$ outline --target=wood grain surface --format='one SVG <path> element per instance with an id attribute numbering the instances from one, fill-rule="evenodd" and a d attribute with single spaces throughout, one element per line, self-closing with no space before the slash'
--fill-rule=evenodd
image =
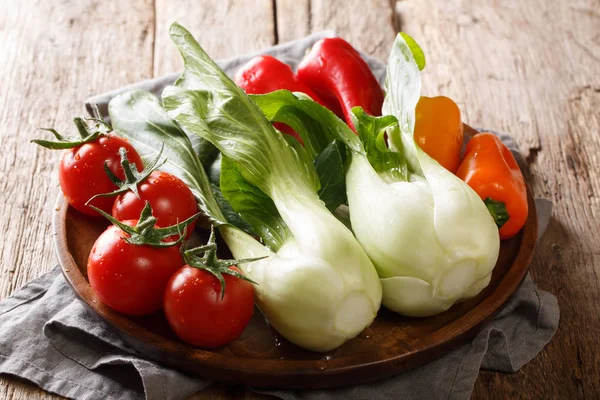
<path id="1" fill-rule="evenodd" d="M 560 330 L 548 346 L 516 375 L 482 371 L 473 391 L 473 399 L 544 398 L 600 398 L 600 270 L 600 178 L 600 0 L 466 1 L 462 0 L 298 1 L 230 1 L 90 0 L 53 2 L 0 0 L 0 125 L 1 167 L 0 198 L 4 207 L 0 221 L 0 298 L 6 297 L 28 281 L 52 268 L 56 262 L 50 238 L 50 224 L 57 187 L 56 166 L 60 154 L 39 149 L 27 142 L 40 134 L 35 128 L 52 125 L 60 131 L 71 131 L 71 119 L 83 112 L 82 102 L 88 96 L 178 69 L 180 60 L 165 34 L 174 18 L 187 26 L 214 57 L 232 56 L 323 29 L 334 29 L 361 50 L 384 59 L 396 31 L 402 29 L 416 38 L 426 51 L 428 64 L 424 76 L 424 95 L 447 95 L 459 103 L 465 122 L 511 133 L 527 156 L 534 193 L 552 199 L 555 208 L 547 233 L 540 243 L 531 271 L 539 287 L 558 295 L 561 312 Z M 57 398 L 25 382 L 4 376 L 0 377 L 0 399 L 39 399 Z M 217 385 L 194 397 L 219 399 L 264 398 L 243 389 Z"/>

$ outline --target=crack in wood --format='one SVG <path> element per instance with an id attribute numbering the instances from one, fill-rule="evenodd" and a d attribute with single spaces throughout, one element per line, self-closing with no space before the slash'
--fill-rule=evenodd
<path id="1" fill-rule="evenodd" d="M 157 23 L 157 11 L 156 0 L 153 0 L 152 4 L 153 6 L 153 27 L 151 53 L 151 72 L 153 77 L 156 77 L 155 63 L 156 45 Z"/>
<path id="2" fill-rule="evenodd" d="M 539 146 L 534 146 L 529 148 L 527 156 L 526 155 L 525 160 L 528 166 L 531 166 L 536 160 L 539 153 L 542 149 L 542 145 L 537 145 Z"/>
<path id="3" fill-rule="evenodd" d="M 308 31 L 310 34 L 313 30 L 313 26 L 312 9 L 312 2 L 313 1 L 309 0 L 307 2 L 307 12 L 308 22 L 307 20 Z"/>
<path id="4" fill-rule="evenodd" d="M 400 32 L 402 31 L 403 19 L 402 13 L 399 7 L 398 6 L 400 2 L 401 1 L 395 0 L 389 0 L 389 4 L 391 9 L 391 24 L 393 28 L 396 32 Z"/>
<path id="5" fill-rule="evenodd" d="M 573 92 L 575 92 L 569 98 L 569 102 L 578 101 L 582 100 L 582 96 L 587 92 L 590 91 L 596 93 L 600 93 L 600 86 L 593 86 L 589 84 L 577 87 Z"/>
<path id="6" fill-rule="evenodd" d="M 277 5 L 277 0 L 272 0 L 273 25 L 274 43 L 274 44 L 278 44 L 279 42 L 278 24 Z"/>

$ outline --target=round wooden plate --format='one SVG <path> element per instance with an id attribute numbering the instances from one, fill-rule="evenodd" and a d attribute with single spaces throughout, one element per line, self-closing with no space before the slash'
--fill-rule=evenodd
<path id="1" fill-rule="evenodd" d="M 64 196 L 59 196 L 53 217 L 54 238 L 60 264 L 64 275 L 74 291 L 93 313 L 113 326 L 130 345 L 148 357 L 172 367 L 207 379 L 256 387 L 309 389 L 353 385 L 393 375 L 424 364 L 441 356 L 473 337 L 485 322 L 494 317 L 500 310 L 525 277 L 532 258 L 537 237 L 537 218 L 533 198 L 528 191 L 529 216 L 524 228 L 517 236 L 502 242 L 500 253 L 489 286 L 476 297 L 458 304 L 442 314 L 427 318 L 413 318 L 403 317 L 382 308 L 373 324 L 358 336 L 334 351 L 324 354 L 315 353 L 301 349 L 283 339 L 268 324 L 258 310 L 240 338 L 225 346 L 211 350 L 199 349 L 180 341 L 170 329 L 163 314 L 159 313 L 146 317 L 127 317 L 105 306 L 93 292 L 87 279 L 86 270 L 87 259 L 93 243 L 108 224 L 103 219 L 87 216 L 69 207 Z"/>

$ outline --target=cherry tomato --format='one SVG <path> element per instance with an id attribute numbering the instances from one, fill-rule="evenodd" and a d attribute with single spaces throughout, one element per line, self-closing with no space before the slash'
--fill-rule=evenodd
<path id="1" fill-rule="evenodd" d="M 119 148 L 124 147 L 131 163 L 135 165 L 140 172 L 143 168 L 143 163 L 141 157 L 129 142 L 119 137 L 109 134 L 91 142 L 75 147 L 64 152 L 59 165 L 59 179 L 61 188 L 70 205 L 81 212 L 90 215 L 98 216 L 97 212 L 86 206 L 86 202 L 96 194 L 113 192 L 117 187 L 108 177 L 104 169 L 105 161 L 112 173 L 121 179 L 126 178 L 120 164 Z M 116 197 L 100 197 L 89 203 L 109 214 Z"/>
<path id="2" fill-rule="evenodd" d="M 162 306 L 165 287 L 171 276 L 184 264 L 178 246 L 157 248 L 145 245 L 141 246 L 129 244 L 124 239 L 129 235 L 114 225 L 110 225 L 97 239 L 88 257 L 87 272 L 91 287 L 104 303 L 115 310 L 128 315 L 147 315 L 158 311 Z M 123 221 L 126 225 L 135 226 L 137 220 Z"/>
<path id="3" fill-rule="evenodd" d="M 133 192 L 129 191 L 119 195 L 114 203 L 112 210 L 112 216 L 120 221 L 138 218 L 147 200 L 153 209 L 153 214 L 157 219 L 156 226 L 161 227 L 172 226 L 189 218 L 198 212 L 196 200 L 188 186 L 183 181 L 171 174 L 160 171 L 153 171 L 147 179 L 138 186 L 139 199 Z M 191 223 L 187 228 L 188 236 L 193 230 L 195 223 Z"/>
<path id="4" fill-rule="evenodd" d="M 218 279 L 207 271 L 186 265 L 177 271 L 169 281 L 164 296 L 164 312 L 171 327 L 181 339 L 195 346 L 206 348 L 214 348 L 225 344 L 239 337 L 251 319 L 254 307 L 253 284 L 247 281 L 227 274 L 223 274 L 226 283 L 224 298 L 221 300 L 221 285 Z M 238 271 L 237 267 L 229 267 Z"/>
<path id="5" fill-rule="evenodd" d="M 463 142 L 463 127 L 459 108 L 451 99 L 442 96 L 429 98 L 422 96 L 419 101 L 416 107 L 416 117 L 414 135 L 414 139 L 421 148 L 425 152 L 452 173 L 455 173 L 460 163 L 460 153 Z"/>

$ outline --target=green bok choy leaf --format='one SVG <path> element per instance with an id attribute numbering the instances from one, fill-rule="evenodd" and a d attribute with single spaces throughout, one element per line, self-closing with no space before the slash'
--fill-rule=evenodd
<path id="1" fill-rule="evenodd" d="M 240 266 L 244 273 L 256 283 L 257 304 L 272 326 L 291 342 L 310 350 L 325 351 L 335 348 L 354 337 L 373 321 L 380 305 L 381 285 L 372 263 L 350 231 L 332 215 L 318 195 L 321 183 L 312 159 L 332 142 L 311 141 L 314 145 L 307 148 L 287 139 L 271 125 L 257 106 L 208 56 L 187 30 L 175 23 L 171 26 L 170 33 L 185 62 L 185 71 L 176 83 L 163 92 L 163 106 L 171 117 L 188 132 L 212 142 L 223 154 L 225 162 L 221 177 L 221 184 L 227 180 L 233 165 L 245 181 L 261 191 L 274 205 L 278 215 L 266 216 L 274 211 L 263 204 L 246 205 L 245 202 L 264 202 L 259 195 L 240 186 L 235 197 L 222 188 L 235 210 L 242 210 L 242 215 L 259 215 L 270 226 L 258 231 L 265 240 L 271 241 L 270 250 L 232 225 L 222 225 L 220 231 L 235 258 L 257 257 L 268 254 L 269 258 Z M 285 224 L 275 226 L 278 216 Z M 272 230 L 281 233 L 273 240 Z"/>
<path id="2" fill-rule="evenodd" d="M 299 134 L 305 131 L 325 137 L 327 142 L 336 138 L 345 144 L 350 152 L 346 176 L 346 186 L 351 224 L 356 237 L 373 262 L 381 279 L 383 291 L 382 303 L 388 308 L 408 316 L 428 316 L 443 312 L 462 299 L 474 296 L 488 285 L 499 251 L 498 231 L 483 202 L 471 188 L 432 159 L 417 146 L 413 138 L 416 105 L 420 96 L 421 83 L 420 70 L 425 66 L 425 59 L 422 51 L 413 39 L 401 33 L 396 38 L 388 63 L 383 117 L 370 117 L 359 106 L 353 109 L 353 120 L 358 136 L 333 114 L 317 104 L 297 96 L 268 94 L 252 97 L 266 114 L 277 121 L 291 125 Z M 276 113 L 271 110 L 284 109 L 285 113 Z M 387 133 L 390 149 L 386 146 L 385 139 Z"/>

